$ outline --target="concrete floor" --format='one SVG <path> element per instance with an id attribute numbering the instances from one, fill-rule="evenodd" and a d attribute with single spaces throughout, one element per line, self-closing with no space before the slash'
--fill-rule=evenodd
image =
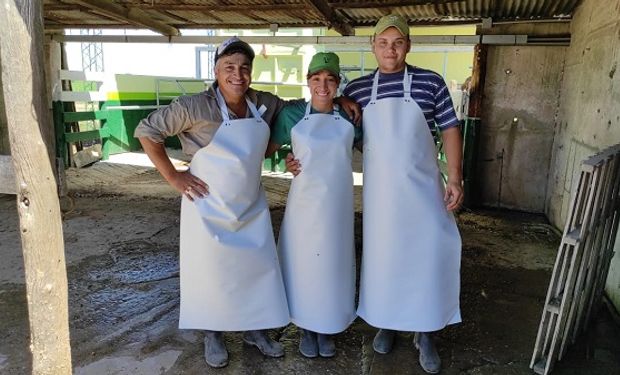
<path id="1" fill-rule="evenodd" d="M 62 201 L 65 243 L 68 267 L 72 357 L 75 374 L 316 374 L 423 374 L 418 364 L 411 333 L 400 333 L 392 354 L 382 355 L 372 352 L 372 339 L 376 330 L 359 319 L 346 331 L 336 337 L 338 353 L 334 359 L 305 359 L 297 352 L 298 332 L 293 325 L 270 332 L 285 345 L 286 355 L 280 359 L 265 359 L 253 348 L 243 344 L 239 332 L 225 335 L 232 360 L 226 369 L 211 370 L 202 359 L 202 332 L 177 330 L 179 296 L 178 251 L 178 218 L 180 199 L 151 168 L 99 163 L 91 167 L 67 172 L 70 196 Z M 462 286 L 461 301 L 463 323 L 447 328 L 438 334 L 437 342 L 444 366 L 443 374 L 531 374 L 529 363 L 559 238 L 542 216 L 503 211 L 463 211 L 457 218 L 463 239 Z M 0 374 L 30 374 L 29 339 L 23 270 L 14 197 L 0 196 L 0 252 L 2 259 L 0 270 Z M 588 333 L 555 368 L 554 374 L 620 374 L 620 328 L 603 308 Z M 272 210 L 274 230 L 278 230 L 290 179 L 267 174 L 263 179 Z M 356 220 L 358 260 L 361 248 L 361 215 L 358 211 Z M 358 204 L 361 189 L 358 185 L 356 192 Z"/>

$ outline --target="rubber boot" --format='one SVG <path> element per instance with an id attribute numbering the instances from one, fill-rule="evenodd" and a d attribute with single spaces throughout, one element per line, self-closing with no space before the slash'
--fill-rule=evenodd
<path id="1" fill-rule="evenodd" d="M 318 352 L 317 333 L 315 332 L 303 329 L 300 329 L 300 335 L 299 350 L 301 354 L 305 357 L 310 358 L 314 358 L 318 356 Z"/>
<path id="2" fill-rule="evenodd" d="M 262 354 L 268 357 L 278 358 L 284 356 L 284 351 L 282 345 L 278 342 L 270 338 L 267 334 L 265 330 L 244 331 L 243 340 L 248 345 L 256 346 Z"/>
<path id="3" fill-rule="evenodd" d="M 385 354 L 389 353 L 392 349 L 395 335 L 396 331 L 384 329 L 380 329 L 375 336 L 373 343 L 373 348 L 376 352 L 381 354 Z"/>
<path id="4" fill-rule="evenodd" d="M 416 332 L 414 336 L 414 345 L 419 351 L 419 362 L 421 366 L 426 373 L 433 374 L 439 373 L 441 369 L 441 361 L 435 346 L 434 339 L 430 333 Z"/>
<path id="5" fill-rule="evenodd" d="M 322 357 L 327 358 L 332 357 L 336 354 L 336 350 L 334 341 L 332 335 L 321 334 L 317 334 L 318 347 L 319 355 Z"/>
<path id="6" fill-rule="evenodd" d="M 205 344 L 204 354 L 205 360 L 208 365 L 214 368 L 219 368 L 224 367 L 228 365 L 228 353 L 223 339 L 222 332 L 212 331 L 205 331 L 204 346 Z"/>

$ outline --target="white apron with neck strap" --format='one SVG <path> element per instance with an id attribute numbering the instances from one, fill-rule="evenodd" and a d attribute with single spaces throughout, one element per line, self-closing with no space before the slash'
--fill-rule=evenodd
<path id="1" fill-rule="evenodd" d="M 246 98 L 247 105 L 254 117 L 230 120 L 226 104 L 218 90 L 218 100 L 223 120 L 210 143 L 195 154 L 190 165 L 190 172 L 208 183 L 210 195 L 192 202 L 184 196 L 182 200 L 180 240 L 181 299 L 179 328 L 212 330 L 217 331 L 241 331 L 273 328 L 287 325 L 290 320 L 282 278 L 276 251 L 269 210 L 260 180 L 261 167 L 270 132 L 267 124 L 262 120 L 253 103 Z"/>
<path id="2" fill-rule="evenodd" d="M 405 331 L 430 332 L 461 321 L 459 304 L 461 239 L 453 216 L 445 207 L 443 186 L 437 162 L 437 151 L 423 112 L 411 96 L 411 81 L 405 67 L 403 83 L 404 97 L 377 100 L 378 70 L 374 77 L 371 100 L 363 112 L 364 139 L 363 166 L 363 250 L 358 315 L 375 327 Z"/>
<path id="3" fill-rule="evenodd" d="M 355 260 L 353 236 L 353 186 L 351 160 L 354 135 L 353 126 L 336 112 L 332 114 L 310 114 L 310 104 L 308 104 L 304 118 L 291 129 L 292 150 L 302 166 L 302 172 L 292 180 L 278 243 L 278 248 L 292 322 L 302 328 L 325 334 L 337 333 L 346 329 L 355 318 Z"/>

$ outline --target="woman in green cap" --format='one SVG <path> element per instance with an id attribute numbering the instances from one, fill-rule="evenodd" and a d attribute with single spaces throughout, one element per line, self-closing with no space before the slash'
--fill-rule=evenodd
<path id="1" fill-rule="evenodd" d="M 278 243 L 278 252 L 292 321 L 301 329 L 299 350 L 306 358 L 335 356 L 335 346 L 332 335 L 344 331 L 356 317 L 354 304 L 355 292 L 355 258 L 353 236 L 353 186 L 351 160 L 353 143 L 362 140 L 361 128 L 353 126 L 344 113 L 339 110 L 333 101 L 340 83 L 339 57 L 332 52 L 314 54 L 308 69 L 307 82 L 311 96 L 310 102 L 287 106 L 280 113 L 274 125 L 268 150 L 272 152 L 285 144 L 290 144 L 300 167 L 292 172 L 297 175 L 291 185 Z"/>

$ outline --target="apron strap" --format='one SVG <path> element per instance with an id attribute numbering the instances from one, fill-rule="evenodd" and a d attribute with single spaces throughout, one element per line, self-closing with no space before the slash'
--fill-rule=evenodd
<path id="1" fill-rule="evenodd" d="M 311 109 L 311 102 L 308 102 L 306 106 L 304 117 L 304 120 L 307 120 L 309 115 L 310 115 Z M 334 104 L 333 106 L 333 110 L 332 114 L 337 118 L 335 119 L 339 119 L 340 115 L 339 112 L 339 108 L 337 104 Z"/>
<path id="2" fill-rule="evenodd" d="M 403 96 L 406 102 L 411 100 L 411 78 L 408 72 L 407 66 L 405 66 L 404 74 L 403 79 Z M 371 96 L 369 104 L 374 104 L 377 99 L 378 86 L 379 76 L 379 70 L 377 70 L 373 78 L 373 82 Z"/>
<path id="3" fill-rule="evenodd" d="M 304 119 L 306 119 L 307 120 L 311 110 L 311 102 L 309 101 L 306 106 L 304 117 Z"/>
<path id="4" fill-rule="evenodd" d="M 372 87 L 371 96 L 369 104 L 373 104 L 376 102 L 377 98 L 378 86 L 379 75 L 379 71 L 378 68 L 373 78 L 373 83 Z"/>
<path id="5" fill-rule="evenodd" d="M 227 106 L 225 100 L 222 95 L 218 87 L 216 90 L 216 96 L 218 104 L 220 108 L 221 114 L 224 122 L 230 121 L 230 118 Z M 261 116 L 256 107 L 248 98 L 249 97 L 245 96 L 246 103 L 248 107 L 254 118 L 260 121 L 262 120 Z"/>
<path id="6" fill-rule="evenodd" d="M 339 110 L 339 106 L 337 104 L 333 104 L 333 114 L 336 120 L 339 120 L 341 116 L 340 115 Z"/>
<path id="7" fill-rule="evenodd" d="M 260 113 L 253 102 L 252 103 L 246 95 L 245 99 L 248 107 L 254 118 L 258 121 L 262 121 L 261 115 Z"/>
<path id="8" fill-rule="evenodd" d="M 403 95 L 406 101 L 412 99 L 411 94 L 411 78 L 408 72 L 407 66 L 406 66 L 404 71 L 403 84 Z"/>
<path id="9" fill-rule="evenodd" d="M 224 122 L 226 122 L 230 121 L 230 119 L 228 109 L 225 101 L 218 87 L 217 86 L 216 91 L 216 96 L 219 107 L 221 112 L 221 116 L 222 116 Z"/>

